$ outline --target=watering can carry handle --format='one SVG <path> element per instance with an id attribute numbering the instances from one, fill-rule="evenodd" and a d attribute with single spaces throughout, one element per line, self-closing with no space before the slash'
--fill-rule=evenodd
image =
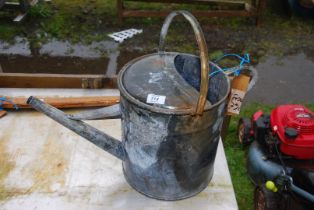
<path id="1" fill-rule="evenodd" d="M 167 34 L 169 26 L 175 16 L 176 17 L 177 15 L 181 15 L 185 17 L 191 25 L 194 31 L 194 32 L 200 52 L 201 70 L 201 76 L 200 93 L 195 113 L 196 115 L 200 115 L 203 113 L 205 106 L 207 95 L 208 90 L 209 72 L 208 51 L 203 32 L 198 22 L 194 16 L 190 13 L 186 11 L 174 11 L 169 14 L 164 22 L 161 32 L 160 37 L 159 48 L 159 52 L 164 52 L 165 38 Z"/>

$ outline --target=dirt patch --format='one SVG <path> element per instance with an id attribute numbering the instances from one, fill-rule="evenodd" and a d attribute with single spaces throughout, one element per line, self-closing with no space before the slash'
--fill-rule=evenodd
<path id="1" fill-rule="evenodd" d="M 126 187 L 122 187 L 113 192 L 109 195 L 109 197 L 114 198 L 115 198 L 122 194 L 127 193 L 131 191 L 133 191 L 133 189 L 128 186 Z"/>
<path id="2" fill-rule="evenodd" d="M 6 148 L 10 138 L 11 134 L 9 131 L 5 131 L 3 135 L 0 138 L 0 202 L 6 199 L 11 196 L 10 192 L 5 188 L 5 183 L 4 185 L 5 180 L 10 173 L 14 168 L 15 166 L 15 162 L 11 160 L 10 154 L 8 153 Z"/>
<path id="3" fill-rule="evenodd" d="M 8 130 L 0 137 L 0 202 L 9 198 L 13 196 L 22 195 L 28 194 L 34 192 L 54 192 L 58 190 L 64 186 L 65 182 L 65 176 L 68 165 L 68 160 L 65 156 L 65 152 L 63 146 L 56 143 L 55 144 L 55 140 L 48 140 L 44 146 L 38 158 L 41 161 L 37 161 L 32 165 L 31 165 L 26 169 L 29 173 L 30 178 L 33 180 L 33 185 L 26 190 L 20 189 L 9 188 L 5 186 L 5 180 L 11 172 L 15 167 L 15 163 L 13 155 L 7 152 L 7 148 L 11 134 Z"/>
<path id="4" fill-rule="evenodd" d="M 0 55 L 0 61 L 2 72 L 7 73 L 40 73 L 63 74 L 99 74 L 103 75 L 108 74 L 114 75 L 118 73 L 124 65 L 135 58 L 139 57 L 145 54 L 145 52 L 139 51 L 127 51 L 124 50 L 120 51 L 116 51 L 108 53 L 107 57 L 95 57 L 95 58 L 68 56 L 54 56 L 46 55 L 34 56 L 14 55 L 6 54 Z"/>
<path id="5" fill-rule="evenodd" d="M 16 56 L 8 55 L 2 55 L 0 58 L 1 67 L 3 72 L 8 73 L 41 73 L 64 74 L 105 74 L 107 70 L 107 66 L 110 59 L 102 57 L 96 58 L 90 58 L 68 57 L 63 57 L 59 56 L 55 57 L 49 56 L 28 56 L 14 55 Z"/>
<path id="6" fill-rule="evenodd" d="M 31 174 L 30 175 L 32 178 L 34 183 L 31 188 L 28 189 L 28 192 L 36 192 L 40 191 L 47 192 L 53 192 L 59 189 L 64 186 L 65 182 L 65 172 L 68 166 L 68 160 L 65 156 L 65 152 L 62 145 L 56 143 L 54 139 L 49 139 L 45 144 L 39 156 L 38 155 L 38 160 L 35 164 L 31 166 L 30 170 Z"/>

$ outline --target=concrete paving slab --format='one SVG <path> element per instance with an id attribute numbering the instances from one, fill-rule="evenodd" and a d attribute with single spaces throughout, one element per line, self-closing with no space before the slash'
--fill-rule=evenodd
<path id="1" fill-rule="evenodd" d="M 263 103 L 275 105 L 293 103 L 314 103 L 314 93 L 313 89 L 314 85 L 314 62 L 304 54 L 300 53 L 301 54 L 292 55 L 281 58 L 275 57 L 270 57 L 265 61 L 260 63 L 255 67 L 258 72 L 258 79 L 256 84 L 248 94 L 244 100 L 248 103 Z"/>

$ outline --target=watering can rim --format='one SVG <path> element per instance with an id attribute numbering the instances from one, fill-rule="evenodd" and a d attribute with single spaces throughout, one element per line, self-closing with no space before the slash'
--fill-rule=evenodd
<path id="1" fill-rule="evenodd" d="M 152 53 L 141 56 L 134 59 L 130 61 L 126 64 L 123 66 L 118 75 L 118 79 L 117 82 L 120 93 L 122 95 L 131 103 L 140 107 L 141 108 L 157 113 L 161 114 L 178 115 L 193 115 L 195 111 L 194 109 L 178 110 L 169 109 L 157 107 L 147 104 L 137 99 L 130 94 L 126 89 L 123 83 L 123 78 L 124 74 L 130 67 L 131 66 L 138 61 L 151 56 L 159 55 L 161 53 L 157 52 L 156 53 Z M 227 86 L 227 90 L 225 96 L 217 102 L 213 104 L 210 106 L 205 106 L 204 111 L 205 112 L 209 111 L 215 107 L 218 106 L 226 100 L 230 91 L 230 81 L 227 74 L 226 74 L 222 71 L 221 73 L 223 74 L 226 80 Z M 186 55 L 196 57 L 200 57 L 195 55 L 187 53 L 175 52 L 163 52 L 163 55 Z M 209 60 L 210 64 L 213 64 L 219 68 L 221 68 L 214 63 L 210 61 Z M 212 76 L 213 77 L 217 76 L 217 74 Z"/>

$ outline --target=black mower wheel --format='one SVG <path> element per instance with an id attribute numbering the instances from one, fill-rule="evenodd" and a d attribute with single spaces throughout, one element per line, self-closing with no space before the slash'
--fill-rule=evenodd
<path id="1" fill-rule="evenodd" d="M 239 121 L 237 130 L 237 134 L 239 142 L 243 145 L 247 145 L 251 142 L 250 133 L 251 123 L 250 119 L 245 118 L 241 118 Z"/>
<path id="2" fill-rule="evenodd" d="M 268 190 L 263 186 L 264 187 L 257 187 L 255 188 L 254 197 L 254 210 L 279 210 L 279 199 L 277 194 Z"/>

